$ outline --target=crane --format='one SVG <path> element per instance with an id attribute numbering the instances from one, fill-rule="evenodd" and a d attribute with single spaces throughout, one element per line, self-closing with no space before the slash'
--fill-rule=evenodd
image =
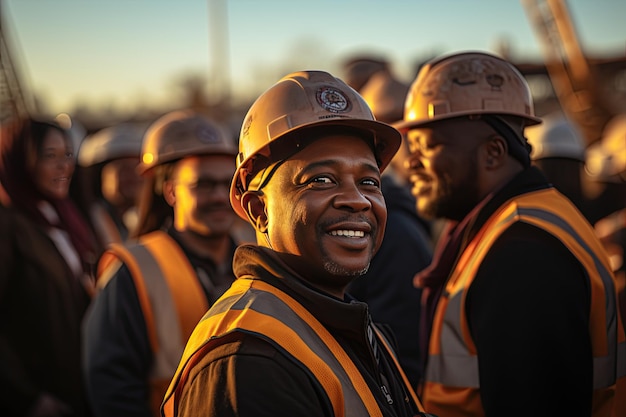
<path id="1" fill-rule="evenodd" d="M 578 125 L 582 132 L 588 145 L 598 141 L 604 127 L 614 114 L 608 107 L 608 101 L 602 95 L 594 68 L 590 64 L 581 46 L 565 0 L 521 0 L 530 22 L 541 45 L 546 67 L 556 95 L 565 114 Z"/>

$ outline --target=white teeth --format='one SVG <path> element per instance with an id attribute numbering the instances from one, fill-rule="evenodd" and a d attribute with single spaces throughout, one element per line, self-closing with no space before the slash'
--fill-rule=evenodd
<path id="1" fill-rule="evenodd" d="M 330 232 L 331 235 L 336 236 L 359 237 L 364 237 L 364 232 L 362 231 L 348 230 L 334 230 Z"/>

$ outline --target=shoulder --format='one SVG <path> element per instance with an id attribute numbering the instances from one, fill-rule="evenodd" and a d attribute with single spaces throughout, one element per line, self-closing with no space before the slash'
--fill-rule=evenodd
<path id="1" fill-rule="evenodd" d="M 197 361 L 191 370 L 181 397 L 180 409 L 186 409 L 190 414 L 198 415 L 215 413 L 220 414 L 227 413 L 226 409 L 236 409 L 239 416 L 266 415 L 286 416 L 291 415 L 301 415 L 322 416 L 326 415 L 323 390 L 305 370 L 285 355 L 275 346 L 260 338 L 249 335 L 238 335 L 205 353 L 203 357 Z M 208 390 L 220 392 L 220 401 L 206 400 Z"/>
<path id="2" fill-rule="evenodd" d="M 554 303 L 565 298 L 578 301 L 584 305 L 588 304 L 589 286 L 586 271 L 580 262 L 559 239 L 543 229 L 524 223 L 515 223 L 502 234 L 494 243 L 480 265 L 470 291 L 475 300 L 485 301 L 491 298 L 501 296 L 503 301 L 509 296 L 508 302 L 518 298 L 523 304 L 532 303 L 539 296 Z"/>

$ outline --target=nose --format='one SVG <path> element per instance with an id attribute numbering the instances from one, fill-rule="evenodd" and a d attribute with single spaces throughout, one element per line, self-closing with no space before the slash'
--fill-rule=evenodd
<path id="1" fill-rule="evenodd" d="M 73 155 L 64 155 L 64 156 L 56 158 L 55 159 L 55 165 L 60 168 L 64 168 L 68 166 L 73 167 L 75 163 L 75 159 L 74 159 Z"/>
<path id="2" fill-rule="evenodd" d="M 362 191 L 357 185 L 358 184 L 351 183 L 345 184 L 338 189 L 338 192 L 334 200 L 334 206 L 338 208 L 347 208 L 351 211 L 355 212 L 369 210 L 372 206 L 372 202 Z"/>
<path id="3" fill-rule="evenodd" d="M 422 162 L 421 162 L 419 150 L 408 154 L 403 163 L 403 165 L 406 170 L 411 171 L 415 170 L 415 169 L 423 166 Z"/>

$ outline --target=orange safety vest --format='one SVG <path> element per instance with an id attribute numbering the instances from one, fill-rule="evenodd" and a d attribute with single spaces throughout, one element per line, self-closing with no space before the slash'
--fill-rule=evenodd
<path id="1" fill-rule="evenodd" d="M 345 351 L 321 323 L 298 302 L 282 291 L 262 281 L 239 278 L 231 287 L 214 305 L 200 323 L 190 338 L 182 359 L 166 395 L 162 410 L 165 417 L 173 417 L 177 415 L 178 404 L 188 377 L 195 364 L 209 351 L 223 343 L 224 336 L 239 331 L 269 339 L 291 355 L 311 371 L 325 391 L 332 405 L 335 417 L 382 416 L 382 412 L 365 380 Z M 391 348 L 378 329 L 375 329 L 380 342 L 390 354 L 403 378 L 406 391 L 410 393 L 418 408 L 423 411 L 421 404 L 400 367 Z"/>
<path id="2" fill-rule="evenodd" d="M 160 406 L 171 379 L 174 374 L 188 338 L 196 325 L 209 308 L 209 303 L 193 267 L 180 247 L 168 234 L 161 231 L 155 231 L 140 238 L 137 242 L 124 244 L 112 243 L 101 257 L 98 267 L 98 287 L 104 287 L 122 262 L 127 265 L 134 282 L 145 321 L 148 336 L 154 357 L 153 366 L 150 377 L 151 391 L 151 408 L 155 416 L 160 415 Z"/>
<path id="3" fill-rule="evenodd" d="M 592 228 L 568 200 L 552 188 L 526 194 L 513 198 L 498 211 L 491 216 L 462 254 L 447 282 L 434 316 L 422 400 L 429 412 L 447 417 L 468 416 L 484 416 L 480 395 L 478 360 L 475 346 L 470 334 L 464 306 L 468 291 L 482 261 L 497 238 L 509 227 L 516 222 L 523 222 L 534 225 L 554 235 L 571 251 L 586 269 L 591 289 L 591 302 L 589 330 L 592 343 L 593 357 L 593 417 L 622 416 L 626 416 L 626 342 L 618 308 L 615 281 L 608 259 Z"/>

